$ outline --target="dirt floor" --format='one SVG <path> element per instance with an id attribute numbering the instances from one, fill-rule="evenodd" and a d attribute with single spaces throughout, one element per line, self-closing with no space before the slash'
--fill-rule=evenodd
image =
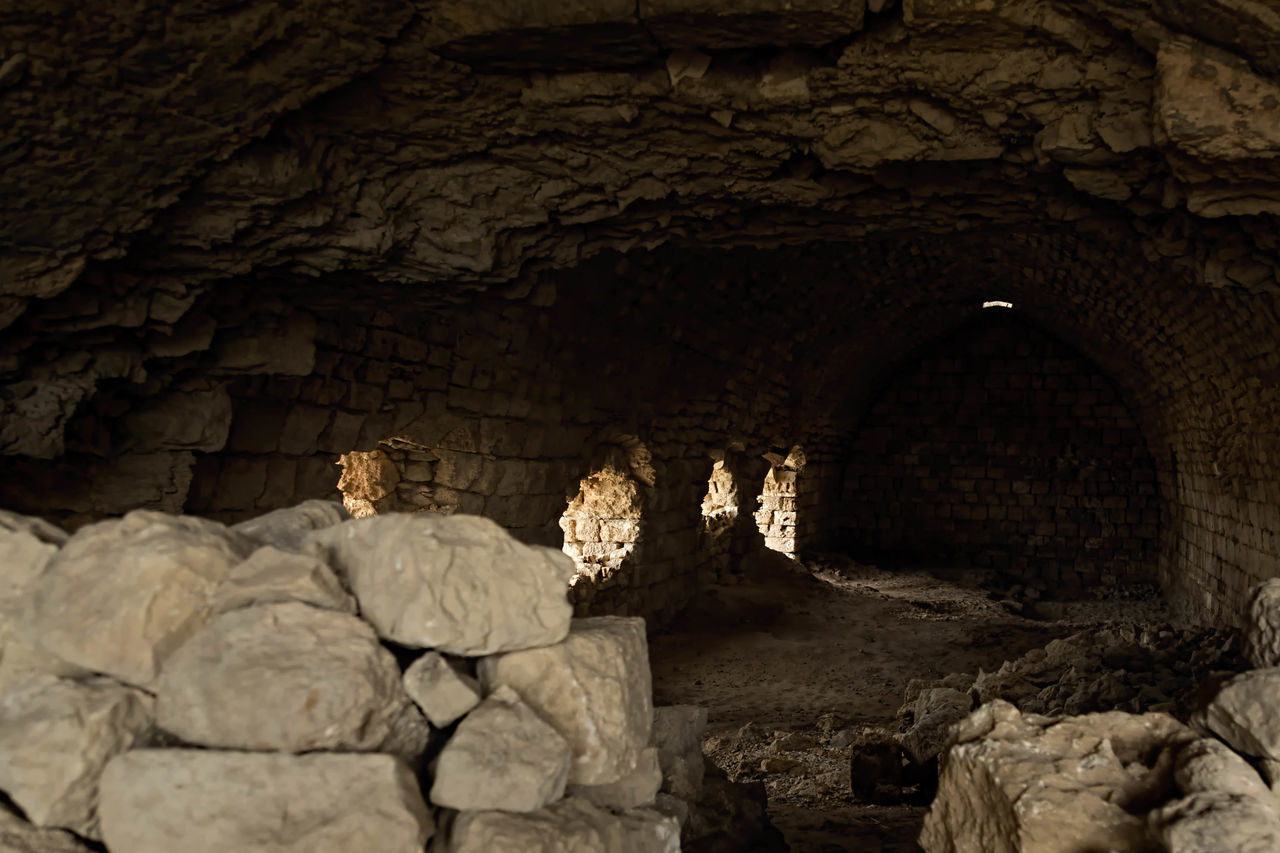
<path id="1" fill-rule="evenodd" d="M 710 711 L 704 751 L 736 781 L 763 780 L 769 795 L 769 814 L 794 851 L 914 851 L 925 805 L 871 805 L 855 800 L 849 788 L 849 744 L 866 727 L 893 728 L 910 679 L 937 679 L 954 672 L 995 671 L 1004 661 L 1106 619 L 1160 619 L 1159 604 L 1145 600 L 1045 605 L 1055 621 L 1025 618 L 1013 611 L 1033 612 L 1034 602 L 1027 606 L 996 590 L 989 575 L 972 571 L 880 570 L 837 557 L 821 557 L 800 565 L 780 557 L 755 561 L 746 583 L 713 587 L 667 631 L 652 638 L 651 649 L 656 704 L 699 704 Z"/>

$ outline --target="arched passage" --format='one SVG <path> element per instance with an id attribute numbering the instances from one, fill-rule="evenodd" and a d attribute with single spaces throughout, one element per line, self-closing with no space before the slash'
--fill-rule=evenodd
<path id="1" fill-rule="evenodd" d="M 854 547 L 900 559 L 927 560 L 991 567 L 1020 579 L 1044 581 L 1064 590 L 1156 579 L 1159 515 L 1155 466 L 1142 434 L 1114 384 L 1081 355 L 1009 311 L 986 311 L 925 349 L 895 372 L 862 419 L 851 447 L 845 486 L 850 521 L 848 539 Z"/>

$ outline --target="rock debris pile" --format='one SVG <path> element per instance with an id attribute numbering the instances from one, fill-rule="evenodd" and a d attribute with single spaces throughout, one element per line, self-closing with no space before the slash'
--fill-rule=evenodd
<path id="1" fill-rule="evenodd" d="M 573 563 L 559 551 L 519 544 L 492 521 L 470 516 L 386 515 L 352 521 L 339 505 L 316 501 L 232 526 L 144 510 L 88 526 L 70 536 L 38 520 L 0 511 L 0 644 L 0 787 L 22 815 L 0 809 L 0 843 L 23 850 L 86 851 L 97 841 L 114 853 L 341 851 L 533 851 L 593 850 L 664 853 L 716 828 L 707 801 L 734 820 L 745 806 L 731 785 L 704 785 L 700 739 L 707 715 L 690 706 L 654 709 L 644 620 L 620 617 L 574 618 L 566 595 Z"/>
<path id="2" fill-rule="evenodd" d="M 1121 710 L 1055 718 L 1023 710 L 1000 698 L 989 702 L 948 728 L 937 793 L 919 842 L 928 853 L 1065 853 L 1083 850 L 1167 851 L 1174 853 L 1213 853 L 1217 851 L 1271 851 L 1280 849 L 1280 723 L 1274 711 L 1280 704 L 1280 580 L 1272 580 L 1253 590 L 1244 645 L 1251 669 L 1224 680 L 1185 725 L 1166 712 L 1130 713 Z M 1046 686 L 1026 703 L 1054 706 L 1108 701 L 1088 691 L 1065 700 Z M 933 687 L 919 695 L 926 706 L 944 691 L 961 696 L 953 687 Z M 1006 675 L 1026 674 L 1028 667 L 1007 666 Z M 1141 707 L 1145 701 L 1139 695 L 1126 701 Z"/>

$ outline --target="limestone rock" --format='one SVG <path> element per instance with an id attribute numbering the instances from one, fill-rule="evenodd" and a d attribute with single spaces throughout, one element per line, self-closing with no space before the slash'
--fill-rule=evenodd
<path id="1" fill-rule="evenodd" d="M 413 662 L 405 671 L 403 681 L 406 692 L 422 710 L 433 724 L 439 727 L 448 726 L 476 706 L 481 700 L 480 686 L 477 680 L 466 673 L 457 665 L 436 652 L 428 652 Z"/>
<path id="2" fill-rule="evenodd" d="M 149 735 L 153 721 L 153 700 L 149 695 L 104 678 L 80 682 L 61 680 L 10 693 L 0 701 L 0 788 L 23 810 L 29 820 L 42 827 L 61 827 L 96 838 L 98 779 L 107 761 Z"/>
<path id="3" fill-rule="evenodd" d="M 1273 795 L 1256 770 L 1237 754 L 1218 740 L 1205 738 L 1189 744 L 1178 753 L 1175 766 L 1175 780 L 1180 791 L 1186 796 L 1202 792 L 1220 792 L 1255 797 L 1269 802 L 1273 802 Z"/>
<path id="4" fill-rule="evenodd" d="M 602 807 L 618 810 L 652 806 L 663 782 L 663 775 L 656 747 L 650 747 L 641 751 L 635 769 L 616 782 L 603 785 L 580 785 L 570 786 L 568 794 L 588 801 Z"/>
<path id="5" fill-rule="evenodd" d="M 937 795 L 925 822 L 919 844 L 930 853 L 1050 853 L 1086 850 L 1144 850 L 1147 829 L 1143 820 L 1128 810 L 1161 799 L 1172 787 L 1172 752 L 1195 737 L 1189 729 L 1165 714 L 1131 715 L 1116 711 L 1054 720 L 1020 713 L 1012 705 L 998 700 L 977 710 L 955 728 L 956 741 L 943 760 Z"/>
<path id="6" fill-rule="evenodd" d="M 576 619 L 567 638 L 555 645 L 483 658 L 479 665 L 480 678 L 487 691 L 502 685 L 510 686 L 569 742 L 574 755 L 569 781 L 574 784 L 597 785 L 612 783 L 633 771 L 642 749 L 649 744 L 653 721 L 652 690 L 644 620 L 639 618 L 597 617 Z"/>
<path id="7" fill-rule="evenodd" d="M 0 806 L 0 853 L 90 853 L 91 849 L 73 835 L 65 831 L 39 828 L 18 816 L 6 808 Z"/>
<path id="8" fill-rule="evenodd" d="M 571 758 L 569 743 L 532 710 L 509 687 L 499 687 L 462 721 L 441 752 L 437 761 L 430 799 L 435 805 L 466 811 L 497 809 L 516 812 L 532 812 L 558 799 L 564 794 Z"/>
<path id="9" fill-rule="evenodd" d="M 333 571 L 318 557 L 281 550 L 272 546 L 263 546 L 230 572 L 214 592 L 213 611 L 219 613 L 251 605 L 290 601 L 302 602 L 316 606 L 351 613 L 356 613 L 356 601 L 346 593 Z"/>
<path id="10" fill-rule="evenodd" d="M 231 530 L 261 545 L 271 545 L 284 550 L 298 550 L 309 535 L 315 531 L 336 525 L 350 518 L 342 504 L 336 501 L 308 500 L 294 506 L 273 511 L 233 526 Z"/>
<path id="11" fill-rule="evenodd" d="M 1254 668 L 1280 667 L 1280 578 L 1274 578 L 1256 587 L 1251 593 L 1244 635 L 1244 653 Z"/>
<path id="12" fill-rule="evenodd" d="M 388 755 L 314 754 L 302 756 L 196 750 L 138 750 L 115 757 L 103 772 L 100 811 L 103 839 L 110 850 L 132 853 L 344 853 L 373 850 L 382 853 L 421 853 L 434 828 L 412 772 L 398 759 Z"/>
<path id="13" fill-rule="evenodd" d="M 940 753 L 947 744 L 950 726 L 968 716 L 972 708 L 972 701 L 970 696 L 957 690 L 943 687 L 922 691 L 915 705 L 913 726 L 903 735 L 902 745 L 915 761 L 920 764 L 925 763 Z"/>
<path id="14" fill-rule="evenodd" d="M 84 668 L 106 673 L 143 688 L 151 686 L 165 657 L 200 628 L 207 620 L 215 587 L 246 556 L 243 543 L 219 524 L 198 518 L 172 516 L 139 509 L 120 519 L 91 524 L 72 536 L 32 585 L 32 631 L 44 648 L 56 656 Z"/>
<path id="15" fill-rule="evenodd" d="M 652 744 L 657 748 L 663 777 L 661 791 L 689 801 L 695 801 L 701 792 L 705 766 L 701 745 L 707 722 L 706 708 L 689 705 L 655 707 L 652 737 Z"/>
<path id="16" fill-rule="evenodd" d="M 557 550 L 520 544 L 491 520 L 475 517 L 416 514 L 378 516 L 349 522 L 311 534 L 329 553 L 333 567 L 345 576 L 360 605 L 362 615 L 375 626 L 381 636 L 401 644 L 475 656 L 558 643 L 567 634 L 572 611 L 567 599 L 567 584 L 573 570 L 570 559 Z"/>
<path id="17" fill-rule="evenodd" d="M 1232 678 L 1225 683 L 1206 709 L 1206 719 L 1209 727 L 1234 749 L 1248 755 L 1280 760 L 1280 718 L 1275 711 L 1280 705 L 1280 667 L 1245 672 Z"/>
<path id="18" fill-rule="evenodd" d="M 158 726 L 189 742 L 215 747 L 293 751 L 320 749 L 374 750 L 391 732 L 391 724 L 407 701 L 394 657 L 380 645 L 372 629 L 354 616 L 294 602 L 242 608 L 221 615 L 169 657 L 156 685 Z"/>
<path id="19" fill-rule="evenodd" d="M 404 702 L 399 712 L 391 721 L 389 733 L 377 747 L 375 751 L 400 757 L 416 773 L 422 771 L 430 757 L 437 751 L 436 747 L 440 744 L 442 737 L 438 730 L 434 729 L 421 711 L 411 702 Z"/>
<path id="20" fill-rule="evenodd" d="M 680 826 L 676 819 L 648 809 L 639 809 L 616 814 L 576 798 L 567 798 L 537 812 L 520 814 L 499 811 L 465 812 L 459 815 L 452 827 L 448 853 L 498 853 L 504 851 L 527 853 L 569 853 L 603 851 L 610 853 L 677 853 L 680 849 Z"/>
<path id="21" fill-rule="evenodd" d="M 1220 791 L 1202 791 L 1168 804 L 1152 812 L 1150 820 L 1154 833 L 1169 853 L 1220 853 L 1227 850 L 1236 853 L 1268 853 L 1280 849 L 1280 821 L 1275 806 L 1250 795 Z"/>

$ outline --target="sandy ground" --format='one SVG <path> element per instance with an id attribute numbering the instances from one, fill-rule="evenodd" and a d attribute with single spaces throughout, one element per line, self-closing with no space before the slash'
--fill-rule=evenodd
<path id="1" fill-rule="evenodd" d="M 1016 615 L 981 583 L 990 579 L 975 572 L 913 570 L 888 572 L 830 556 L 801 565 L 777 557 L 752 568 L 749 582 L 712 588 L 667 631 L 652 638 L 651 649 L 656 704 L 698 704 L 709 710 L 708 737 L 703 749 L 734 778 L 764 780 L 770 799 L 770 815 L 794 851 L 913 851 L 925 809 L 918 805 L 873 806 L 857 802 L 848 791 L 848 751 L 837 735 L 868 725 L 892 728 L 909 679 L 936 679 L 953 672 L 994 671 L 1004 662 L 1099 619 L 1098 602 L 1089 613 L 1068 614 L 1069 621 L 1036 621 Z M 816 743 L 806 754 L 779 751 L 789 732 Z M 777 759 L 778 768 L 760 765 L 760 756 L 791 755 L 806 759 L 808 767 Z"/>

